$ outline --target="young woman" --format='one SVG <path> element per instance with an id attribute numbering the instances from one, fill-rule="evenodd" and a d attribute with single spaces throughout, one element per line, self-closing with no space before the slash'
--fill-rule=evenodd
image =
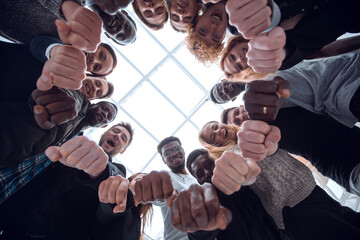
<path id="1" fill-rule="evenodd" d="M 140 21 L 148 27 L 153 30 L 159 30 L 163 28 L 168 19 L 169 14 L 168 13 L 167 5 L 165 1 L 166 0 L 134 0 L 132 4 L 134 10 L 136 14 Z"/>
<path id="2" fill-rule="evenodd" d="M 360 234 L 359 223 L 360 219 L 360 215 L 347 208 L 343 207 L 328 196 L 321 188 L 317 187 L 310 171 L 307 167 L 281 149 L 276 151 L 276 148 L 270 150 L 270 155 L 266 158 L 258 163 L 262 170 L 255 183 L 249 186 L 260 199 L 265 209 L 273 218 L 277 226 L 293 235 L 297 239 L 336 239 L 344 233 L 349 240 L 359 238 Z M 235 125 L 226 125 L 213 121 L 205 124 L 199 134 L 200 141 L 209 151 L 212 156 L 217 160 L 225 150 L 239 151 L 238 144 L 237 133 L 241 128 Z"/>

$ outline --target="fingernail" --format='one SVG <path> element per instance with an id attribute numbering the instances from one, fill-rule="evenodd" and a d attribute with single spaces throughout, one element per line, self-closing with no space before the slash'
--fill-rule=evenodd
<path id="1" fill-rule="evenodd" d="M 50 83 L 50 79 L 44 76 L 43 76 L 39 79 L 44 83 Z"/>
<path id="2" fill-rule="evenodd" d="M 50 148 L 46 150 L 46 154 L 50 160 L 55 158 L 56 156 L 55 157 L 56 154 L 53 149 Z"/>
<path id="3" fill-rule="evenodd" d="M 43 112 L 41 108 L 36 108 L 35 106 L 34 111 L 34 113 L 38 115 L 42 113 Z"/>
<path id="4" fill-rule="evenodd" d="M 228 216 L 224 213 L 222 215 L 224 220 L 225 220 L 226 225 L 228 225 L 230 220 L 229 218 L 228 220 Z"/>
<path id="5" fill-rule="evenodd" d="M 266 140 L 266 145 L 268 145 L 268 147 L 272 147 L 276 144 L 272 141 L 268 140 L 267 142 Z"/>

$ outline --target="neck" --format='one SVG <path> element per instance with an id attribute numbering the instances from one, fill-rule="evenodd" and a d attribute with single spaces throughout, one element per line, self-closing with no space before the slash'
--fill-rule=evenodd
<path id="1" fill-rule="evenodd" d="M 174 172 L 174 173 L 181 174 L 187 174 L 185 167 L 182 171 L 178 172 Z"/>

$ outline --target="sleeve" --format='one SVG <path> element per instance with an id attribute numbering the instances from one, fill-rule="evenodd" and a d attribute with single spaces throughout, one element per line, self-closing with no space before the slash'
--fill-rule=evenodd
<path id="1" fill-rule="evenodd" d="M 30 43 L 30 51 L 33 56 L 39 61 L 42 63 L 45 63 L 48 59 L 46 55 L 46 52 L 50 52 L 50 49 L 47 49 L 51 46 L 61 45 L 65 45 L 58 39 L 53 37 L 47 36 L 40 36 L 33 38 Z"/>
<path id="2" fill-rule="evenodd" d="M 188 233 L 189 240 L 215 240 L 217 235 L 219 231 L 220 230 L 216 230 L 214 231 L 199 231 L 191 233 Z"/>
<path id="3" fill-rule="evenodd" d="M 38 0 L 42 6 L 48 10 L 49 11 L 56 15 L 61 17 L 61 18 L 65 19 L 61 10 L 61 9 L 63 2 L 68 1 L 72 1 L 77 3 L 80 5 L 85 5 L 85 0 Z"/>

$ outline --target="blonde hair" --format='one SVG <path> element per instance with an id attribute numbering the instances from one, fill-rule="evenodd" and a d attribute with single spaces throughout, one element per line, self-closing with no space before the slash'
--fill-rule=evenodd
<path id="1" fill-rule="evenodd" d="M 196 33 L 195 30 L 195 24 L 194 25 L 190 27 L 189 26 L 188 35 L 186 39 L 187 46 L 189 50 L 196 58 L 199 61 L 205 65 L 211 64 L 216 62 L 219 58 L 222 52 L 224 47 L 224 43 L 222 42 L 221 44 L 208 46 L 205 42 L 198 38 Z"/>
<path id="2" fill-rule="evenodd" d="M 269 75 L 273 73 L 265 74 L 257 73 L 250 67 L 247 68 L 237 73 L 235 73 L 231 75 L 226 73 L 224 69 L 224 62 L 229 53 L 237 44 L 245 42 L 249 42 L 250 41 L 246 39 L 240 35 L 238 35 L 230 38 L 225 48 L 222 53 L 220 61 L 220 67 L 226 77 L 227 80 L 234 82 L 241 82 L 246 83 L 250 82 L 254 80 L 259 80 L 264 79 Z"/>
<path id="3" fill-rule="evenodd" d="M 203 126 L 203 127 L 199 133 L 199 140 L 202 145 L 208 150 L 210 156 L 216 159 L 220 158 L 223 152 L 231 148 L 236 144 L 237 144 L 237 141 L 232 140 L 228 142 L 224 145 L 223 146 L 210 144 L 211 143 L 206 142 L 203 137 L 203 132 L 206 125 L 212 123 L 220 123 L 216 121 L 211 121 L 207 123 Z M 237 132 L 240 131 L 241 127 L 233 124 L 230 124 L 226 126 L 229 126 L 233 131 Z"/>

